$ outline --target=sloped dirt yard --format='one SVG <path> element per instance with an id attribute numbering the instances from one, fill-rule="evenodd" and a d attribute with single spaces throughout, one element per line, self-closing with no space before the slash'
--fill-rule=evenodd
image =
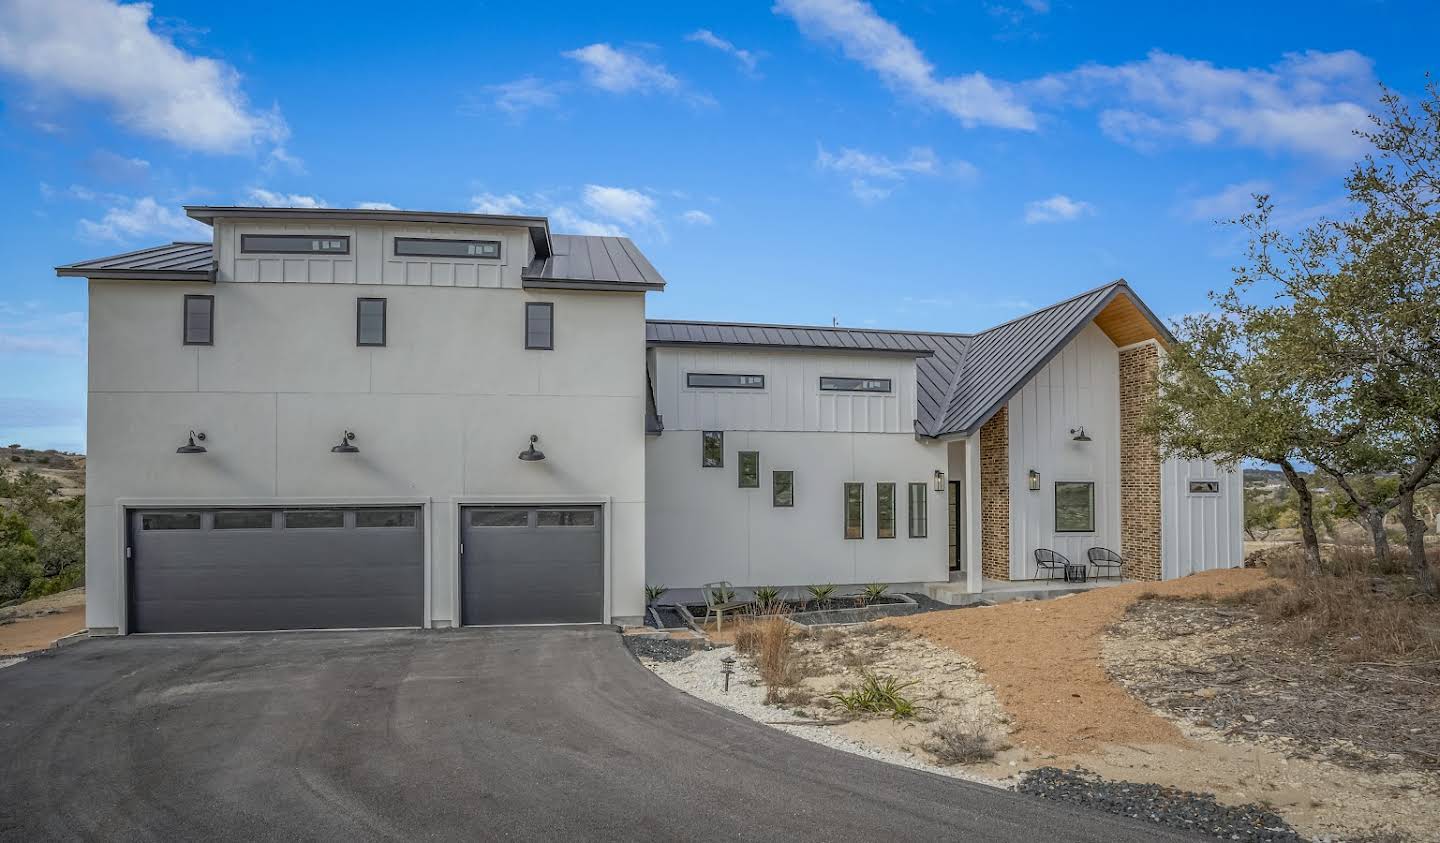
<path id="1" fill-rule="evenodd" d="M 0 609 L 0 656 L 12 656 L 47 648 L 58 639 L 85 629 L 84 588 L 79 588 Z"/>

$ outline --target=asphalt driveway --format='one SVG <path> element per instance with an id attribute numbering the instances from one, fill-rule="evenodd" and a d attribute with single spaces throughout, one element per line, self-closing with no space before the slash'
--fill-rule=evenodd
<path id="1" fill-rule="evenodd" d="M 284 839 L 846 840 L 1126 841 L 1188 839 L 1145 825 L 851 756 L 781 733 L 682 695 L 637 664 L 612 630 L 551 628 L 123 638 L 85 642 L 0 671 L 0 837 L 7 839 Z"/>

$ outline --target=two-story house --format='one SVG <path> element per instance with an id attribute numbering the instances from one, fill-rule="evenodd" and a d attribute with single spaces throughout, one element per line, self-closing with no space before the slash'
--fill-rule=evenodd
<path id="1" fill-rule="evenodd" d="M 213 227 L 212 242 L 179 243 L 58 267 L 59 275 L 87 277 L 90 301 L 86 616 L 93 633 L 635 621 L 643 612 L 645 583 L 688 589 L 717 579 L 744 585 L 945 583 L 973 595 L 992 581 L 1054 575 L 1034 566 L 1034 550 L 1048 547 L 1081 561 L 1091 546 L 1122 552 L 1127 577 L 1156 579 L 1240 563 L 1240 477 L 1203 462 L 1162 461 L 1138 425 L 1168 333 L 1125 283 L 1116 282 L 977 335 L 645 320 L 645 297 L 666 282 L 629 239 L 553 234 L 545 217 L 361 210 L 188 207 L 187 214 Z"/>

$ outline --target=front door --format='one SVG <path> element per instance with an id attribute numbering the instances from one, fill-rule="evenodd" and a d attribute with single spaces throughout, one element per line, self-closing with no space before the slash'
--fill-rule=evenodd
<path id="1" fill-rule="evenodd" d="M 962 494 L 962 482 L 951 480 L 948 484 L 948 500 L 947 504 L 948 524 L 948 566 L 950 571 L 962 571 L 964 567 L 963 563 L 964 551 L 963 534 L 964 512 Z"/>

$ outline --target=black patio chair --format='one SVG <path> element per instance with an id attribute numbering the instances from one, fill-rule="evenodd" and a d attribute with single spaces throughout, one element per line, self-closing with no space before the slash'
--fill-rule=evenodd
<path id="1" fill-rule="evenodd" d="M 1036 579 L 1039 579 L 1041 570 L 1047 571 L 1045 579 L 1053 579 L 1057 570 L 1063 580 L 1065 573 L 1065 566 L 1071 564 L 1069 559 L 1053 550 L 1041 548 L 1034 551 L 1034 556 L 1036 564 Z"/>
<path id="2" fill-rule="evenodd" d="M 1103 547 L 1092 547 L 1087 552 L 1088 562 L 1096 568 L 1096 577 L 1106 576 L 1101 571 L 1113 571 L 1112 577 L 1122 577 L 1124 560 L 1120 554 Z"/>

